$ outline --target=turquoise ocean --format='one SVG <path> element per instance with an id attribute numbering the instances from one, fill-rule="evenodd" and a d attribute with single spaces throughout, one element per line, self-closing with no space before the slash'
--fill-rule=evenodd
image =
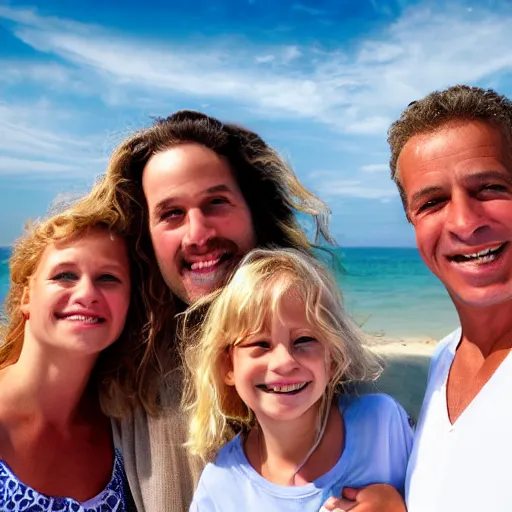
<path id="1" fill-rule="evenodd" d="M 439 340 L 458 326 L 458 321 L 455 310 L 444 288 L 425 266 L 415 248 L 340 248 L 336 250 L 345 272 L 336 273 L 338 282 L 342 291 L 347 309 L 366 332 L 387 339 L 429 338 Z M 10 255 L 10 248 L 0 247 L 0 304 L 3 304 L 9 285 L 8 259 Z"/>

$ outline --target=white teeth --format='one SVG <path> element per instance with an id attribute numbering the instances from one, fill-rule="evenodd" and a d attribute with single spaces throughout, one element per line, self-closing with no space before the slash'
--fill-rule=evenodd
<path id="1" fill-rule="evenodd" d="M 212 260 L 196 262 L 191 264 L 191 269 L 194 270 L 199 270 L 201 269 L 213 267 L 215 265 L 220 261 L 220 256 L 218 259 Z"/>
<path id="2" fill-rule="evenodd" d="M 472 261 L 478 265 L 488 263 L 492 261 L 496 258 L 496 251 L 500 249 L 504 244 L 500 244 L 493 247 L 485 249 L 476 253 L 469 254 L 465 254 L 460 255 L 463 261 Z"/>
<path id="3" fill-rule="evenodd" d="M 282 393 L 294 391 L 301 389 L 305 387 L 306 383 L 299 383 L 297 384 L 293 384 L 281 386 L 277 386 L 269 387 L 272 391 L 277 392 L 284 392 Z"/>
<path id="4" fill-rule="evenodd" d="M 79 321 L 89 323 L 97 323 L 99 322 L 99 318 L 80 315 L 72 315 L 64 317 L 64 319 L 74 321 Z"/>
<path id="5" fill-rule="evenodd" d="M 479 258 L 487 255 L 494 251 L 495 251 L 501 247 L 501 243 L 500 245 L 490 248 L 480 251 L 481 252 L 465 255 L 463 255 L 464 258 L 469 259 Z"/>

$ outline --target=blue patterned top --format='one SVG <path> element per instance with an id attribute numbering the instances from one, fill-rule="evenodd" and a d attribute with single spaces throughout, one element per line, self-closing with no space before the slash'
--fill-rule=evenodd
<path id="1" fill-rule="evenodd" d="M 104 491 L 93 498 L 81 503 L 71 498 L 51 497 L 41 494 L 19 481 L 4 462 L 0 460 L 0 510 L 16 512 L 48 512 L 52 511 L 67 512 L 127 512 L 127 507 L 125 491 L 127 484 L 121 452 L 116 449 L 113 473 L 112 478 Z"/>

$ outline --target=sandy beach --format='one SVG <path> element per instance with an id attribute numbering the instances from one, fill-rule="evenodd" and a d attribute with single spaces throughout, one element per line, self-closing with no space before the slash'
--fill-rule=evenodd
<path id="1" fill-rule="evenodd" d="M 385 366 L 384 372 L 375 384 L 373 389 L 393 396 L 405 409 L 415 421 L 418 416 L 425 390 L 430 360 L 431 356 L 437 345 L 437 340 L 416 338 L 400 339 L 370 338 L 369 343 L 370 348 L 383 358 Z M 371 390 L 373 386 L 369 385 L 364 388 Z"/>

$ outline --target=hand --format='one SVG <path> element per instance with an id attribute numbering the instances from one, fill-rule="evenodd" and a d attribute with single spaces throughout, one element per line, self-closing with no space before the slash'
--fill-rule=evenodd
<path id="1" fill-rule="evenodd" d="M 323 506 L 325 510 L 333 512 L 347 512 L 351 510 L 354 512 L 406 512 L 405 504 L 399 492 L 392 486 L 385 484 L 374 484 L 361 489 L 355 489 L 347 488 L 343 490 L 342 498 L 338 499 L 333 497 L 329 498 Z"/>

